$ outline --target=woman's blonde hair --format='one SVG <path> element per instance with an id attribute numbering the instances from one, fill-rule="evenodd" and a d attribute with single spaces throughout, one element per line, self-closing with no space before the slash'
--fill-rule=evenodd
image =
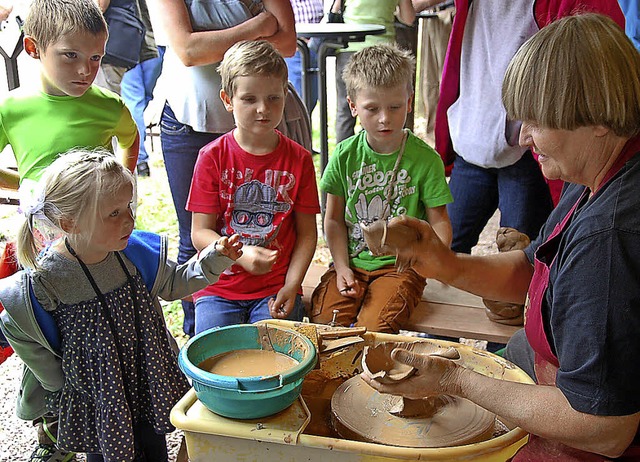
<path id="1" fill-rule="evenodd" d="M 73 247 L 87 241 L 95 228 L 100 204 L 105 199 L 118 192 L 125 185 L 134 185 L 134 178 L 131 172 L 118 162 L 113 154 L 103 149 L 91 150 L 72 150 L 56 159 L 45 171 L 29 204 L 20 203 L 24 219 L 20 226 L 17 241 L 17 255 L 19 263 L 26 268 L 37 268 L 37 256 L 51 238 L 66 237 Z"/>
<path id="2" fill-rule="evenodd" d="M 246 76 L 269 76 L 282 79 L 283 87 L 287 86 L 288 78 L 288 69 L 283 57 L 279 53 L 270 43 L 264 40 L 252 41 L 245 40 L 238 42 L 232 46 L 225 52 L 223 60 L 219 66 L 218 71 L 221 77 L 222 88 L 229 97 L 233 97 L 236 87 L 236 81 L 237 77 Z"/>
<path id="3" fill-rule="evenodd" d="M 381 44 L 364 48 L 353 55 L 349 60 L 342 74 L 346 86 L 347 94 L 354 102 L 358 91 L 369 88 L 386 89 L 397 87 L 401 85 L 406 85 L 409 93 L 413 93 L 415 59 L 410 52 L 401 49 L 393 45 Z"/>
<path id="4" fill-rule="evenodd" d="M 630 137 L 638 133 L 640 126 L 640 55 L 622 29 L 609 17 L 596 14 L 582 14 L 561 19 L 545 27 L 524 43 L 511 61 L 506 72 L 502 89 L 502 100 L 510 119 L 534 122 L 548 128 L 570 130 L 586 126 L 603 126 L 610 129 L 618 136 Z"/>

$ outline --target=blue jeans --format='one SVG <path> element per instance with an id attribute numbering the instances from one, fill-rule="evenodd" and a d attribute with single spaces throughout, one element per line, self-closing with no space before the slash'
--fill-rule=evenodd
<path id="1" fill-rule="evenodd" d="M 263 320 L 272 319 L 268 306 L 268 300 L 275 297 L 275 295 L 259 299 L 249 300 L 230 300 L 217 296 L 205 296 L 198 298 L 195 304 L 195 328 L 196 334 L 214 327 L 222 327 L 231 325 L 251 323 Z M 297 294 L 294 308 L 287 319 L 300 322 L 305 312 L 305 308 L 300 295 Z"/>
<path id="2" fill-rule="evenodd" d="M 476 245 L 481 232 L 498 207 L 501 213 L 500 225 L 514 228 L 528 235 L 532 240 L 537 236 L 553 207 L 549 190 L 538 164 L 530 152 L 526 152 L 520 160 L 511 166 L 500 168 L 482 168 L 466 162 L 460 156 L 456 156 L 449 184 L 454 200 L 447 208 L 453 230 L 452 249 L 457 252 L 470 253 L 472 247 Z"/>
<path id="3" fill-rule="evenodd" d="M 312 73 L 309 83 L 311 85 L 309 89 L 310 93 L 311 108 L 307 108 L 309 113 L 312 113 L 316 105 L 318 97 L 318 65 L 317 52 L 320 42 L 318 39 L 311 38 L 307 44 L 310 54 L 310 67 L 314 71 L 308 70 L 306 71 Z M 299 95 L 303 96 L 302 85 L 302 57 L 299 51 L 296 51 L 295 55 L 289 58 L 284 58 L 288 68 L 289 80 L 293 85 Z"/>
<path id="4" fill-rule="evenodd" d="M 200 148 L 222 135 L 195 131 L 189 126 L 176 120 L 174 113 L 166 102 L 160 121 L 160 135 L 162 151 L 170 189 L 178 220 L 179 234 L 178 263 L 183 263 L 189 260 L 196 252 L 191 240 L 191 213 L 186 210 L 186 204 L 190 189 L 194 168 Z M 182 301 L 184 314 L 183 331 L 189 336 L 193 336 L 195 331 L 195 310 L 192 302 Z"/>
<path id="5" fill-rule="evenodd" d="M 132 115 L 137 126 L 140 136 L 140 147 L 138 159 L 138 165 L 142 162 L 148 162 L 149 157 L 145 147 L 146 129 L 146 125 L 144 121 L 144 111 L 153 97 L 153 91 L 162 69 L 163 56 L 166 48 L 162 46 L 158 46 L 158 57 L 146 60 L 140 63 L 125 73 L 122 79 L 121 86 L 121 96 Z"/>

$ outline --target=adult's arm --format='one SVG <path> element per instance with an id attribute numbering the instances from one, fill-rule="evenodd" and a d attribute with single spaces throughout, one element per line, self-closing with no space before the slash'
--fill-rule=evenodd
<path id="1" fill-rule="evenodd" d="M 285 57 L 290 57 L 294 55 L 297 49 L 297 39 L 295 27 L 295 16 L 290 1 L 286 0 L 262 0 L 266 10 L 275 16 L 278 22 L 278 29 L 276 33 L 270 36 L 264 37 L 267 41 L 273 44 L 276 49 Z"/>
<path id="2" fill-rule="evenodd" d="M 211 64 L 222 61 L 225 52 L 234 44 L 242 40 L 254 40 L 271 37 L 278 33 L 279 29 L 287 24 L 286 19 L 275 16 L 281 11 L 274 7 L 274 13 L 267 10 L 234 27 L 220 30 L 208 31 L 194 31 L 189 16 L 187 8 L 183 0 L 158 0 L 158 4 L 163 13 L 162 18 L 164 28 L 167 32 L 169 44 L 176 53 L 185 66 L 195 66 Z M 286 0 L 269 0 L 275 2 L 281 3 Z"/>
<path id="3" fill-rule="evenodd" d="M 415 20 L 415 10 L 411 0 L 400 0 L 398 4 L 397 15 L 397 19 L 401 22 L 407 25 L 412 25 Z"/>
<path id="4" fill-rule="evenodd" d="M 414 366 L 419 371 L 411 378 L 399 384 L 389 385 L 379 384 L 363 373 L 363 378 L 380 392 L 400 395 L 417 398 L 440 394 L 449 394 L 463 397 L 502 417 L 527 431 L 547 439 L 554 440 L 575 448 L 615 458 L 621 455 L 634 439 L 640 420 L 640 413 L 624 416 L 602 416 L 587 414 L 574 410 L 560 390 L 555 387 L 511 382 L 488 377 L 458 365 L 451 361 L 410 352 L 410 344 L 407 349 L 395 350 L 392 355 L 397 360 Z"/>
<path id="5" fill-rule="evenodd" d="M 441 241 L 431 226 L 425 221 L 404 215 L 393 219 L 393 223 L 399 223 L 415 229 L 419 237 L 417 241 L 399 251 L 399 257 L 411 263 L 412 268 L 424 277 L 437 279 L 447 284 L 489 299 L 515 303 L 524 303 L 533 272 L 533 267 L 523 251 L 517 251 L 481 256 L 455 253 Z"/>
<path id="6" fill-rule="evenodd" d="M 420 12 L 426 9 L 431 8 L 441 3 L 445 0 L 412 0 L 412 2 L 415 12 Z"/>
<path id="7" fill-rule="evenodd" d="M 103 12 L 103 14 L 110 5 L 110 1 L 112 0 L 95 0 L 102 12 Z"/>

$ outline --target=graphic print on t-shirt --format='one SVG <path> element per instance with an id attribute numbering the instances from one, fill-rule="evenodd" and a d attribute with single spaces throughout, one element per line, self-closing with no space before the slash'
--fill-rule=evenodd
<path id="1" fill-rule="evenodd" d="M 233 197 L 233 206 L 230 223 L 224 233 L 225 235 L 239 234 L 244 245 L 253 245 L 267 247 L 275 238 L 277 234 L 277 223 L 274 224 L 274 218 L 277 212 L 287 212 L 292 207 L 288 202 L 277 201 L 277 193 L 276 189 L 257 180 L 252 180 L 237 187 Z"/>
<path id="2" fill-rule="evenodd" d="M 386 219 L 407 213 L 406 207 L 401 203 L 402 198 L 417 193 L 415 186 L 408 186 L 412 178 L 406 169 L 399 168 L 396 176 L 393 170 L 383 171 L 378 169 L 376 162 L 368 165 L 364 165 L 347 177 L 347 194 L 352 207 L 347 207 L 345 218 L 351 242 L 359 242 L 354 248 L 350 249 L 350 255 L 356 255 L 366 248 L 366 246 L 360 225 L 361 222 L 370 223 L 379 219 Z"/>

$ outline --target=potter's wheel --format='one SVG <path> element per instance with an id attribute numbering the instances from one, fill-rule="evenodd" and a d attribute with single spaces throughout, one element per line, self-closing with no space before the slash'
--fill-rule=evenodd
<path id="1" fill-rule="evenodd" d="M 331 417 L 335 430 L 344 438 L 396 446 L 426 448 L 456 446 L 487 440 L 493 435 L 496 416 L 466 399 L 442 395 L 424 400 L 403 402 L 402 398 L 377 392 L 362 380 L 358 375 L 340 385 L 332 396 L 331 405 Z"/>

